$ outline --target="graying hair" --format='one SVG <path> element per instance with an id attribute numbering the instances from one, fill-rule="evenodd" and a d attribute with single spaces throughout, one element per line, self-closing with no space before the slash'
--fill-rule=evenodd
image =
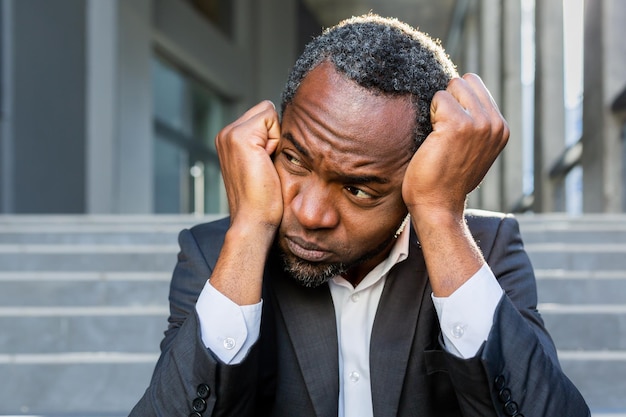
<path id="1" fill-rule="evenodd" d="M 338 72 L 342 73 L 362 87 L 387 95 L 410 95 L 416 114 L 416 121 L 413 152 L 415 151 L 432 130 L 430 118 L 430 104 L 435 93 L 446 88 L 451 78 L 458 76 L 455 67 L 439 43 L 424 33 L 396 19 L 386 18 L 371 13 L 363 16 L 350 18 L 326 30 L 308 44 L 292 69 L 282 95 L 281 110 L 284 114 L 285 108 L 291 103 L 304 77 L 313 69 L 323 62 L 331 61 Z"/>

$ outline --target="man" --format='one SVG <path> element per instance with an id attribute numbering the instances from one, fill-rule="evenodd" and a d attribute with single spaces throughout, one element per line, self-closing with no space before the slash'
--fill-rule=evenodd
<path id="1" fill-rule="evenodd" d="M 151 383 L 131 416 L 287 416 L 292 417 L 441 416 L 589 416 L 589 411 L 580 394 L 560 370 L 554 347 L 537 311 L 534 274 L 521 242 L 516 221 L 510 216 L 465 211 L 466 195 L 478 185 L 508 139 L 509 129 L 479 77 L 470 74 L 460 78 L 440 47 L 423 34 L 395 20 L 368 15 L 343 22 L 311 42 L 291 72 L 283 97 L 281 122 L 271 102 L 261 102 L 219 133 L 216 142 L 230 208 L 230 218 L 181 232 L 181 250 L 170 289 L 171 317 Z"/>

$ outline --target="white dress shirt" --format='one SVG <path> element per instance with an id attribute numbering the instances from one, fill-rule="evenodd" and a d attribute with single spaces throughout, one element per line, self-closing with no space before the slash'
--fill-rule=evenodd
<path id="1" fill-rule="evenodd" d="M 397 240 L 388 257 L 378 265 L 355 287 L 339 275 L 328 282 L 334 306 L 338 332 L 340 385 L 339 417 L 369 417 L 373 415 L 369 369 L 369 349 L 371 332 L 377 308 L 388 272 L 396 264 L 406 259 L 408 255 L 410 228 L 406 227 Z M 439 319 L 446 350 L 460 357 L 467 358 L 474 356 L 487 337 L 493 322 L 493 316 L 503 292 L 489 267 L 485 263 L 472 277 L 449 297 L 432 297 Z M 236 364 L 241 362 L 259 337 L 262 301 L 253 305 L 239 306 L 223 295 L 207 282 L 198 299 L 196 308 L 200 321 L 202 339 L 205 345 L 226 364 Z"/>

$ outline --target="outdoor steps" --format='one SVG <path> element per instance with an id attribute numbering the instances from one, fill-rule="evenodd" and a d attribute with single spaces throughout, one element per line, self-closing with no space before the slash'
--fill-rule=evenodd
<path id="1" fill-rule="evenodd" d="M 146 387 L 158 356 L 158 345 L 167 324 L 167 297 L 172 269 L 176 263 L 177 235 L 181 229 L 216 217 L 197 218 L 190 216 L 0 216 L 0 411 L 0 415 L 22 415 L 101 417 L 125 416 Z M 539 293 L 539 308 L 556 343 L 564 370 L 581 390 L 597 417 L 626 417 L 626 411 L 626 293 L 626 216 L 612 215 L 575 218 L 559 215 L 519 216 L 523 238 L 536 271 Z"/>
<path id="2" fill-rule="evenodd" d="M 101 417 L 126 416 L 146 388 L 158 355 L 158 348 L 167 324 L 169 283 L 178 252 L 177 235 L 181 229 L 216 217 L 168 216 L 0 216 L 0 343 L 0 415 L 23 415 Z"/>
<path id="3" fill-rule="evenodd" d="M 626 416 L 626 215 L 586 215 L 579 218 L 556 214 L 536 216 L 518 216 L 526 249 L 533 263 L 537 280 L 539 299 L 539 310 L 556 344 L 563 369 L 581 391 L 596 416 Z"/>

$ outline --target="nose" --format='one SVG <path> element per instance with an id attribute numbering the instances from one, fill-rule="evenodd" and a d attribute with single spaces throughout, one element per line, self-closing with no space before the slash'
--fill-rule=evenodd
<path id="1" fill-rule="evenodd" d="M 320 229 L 329 229 L 337 226 L 340 218 L 336 205 L 336 200 L 333 196 L 332 190 L 329 186 L 316 181 L 312 181 L 300 187 L 296 196 L 292 199 L 291 206 L 294 215 L 298 221 L 303 227 L 311 230 Z"/>

